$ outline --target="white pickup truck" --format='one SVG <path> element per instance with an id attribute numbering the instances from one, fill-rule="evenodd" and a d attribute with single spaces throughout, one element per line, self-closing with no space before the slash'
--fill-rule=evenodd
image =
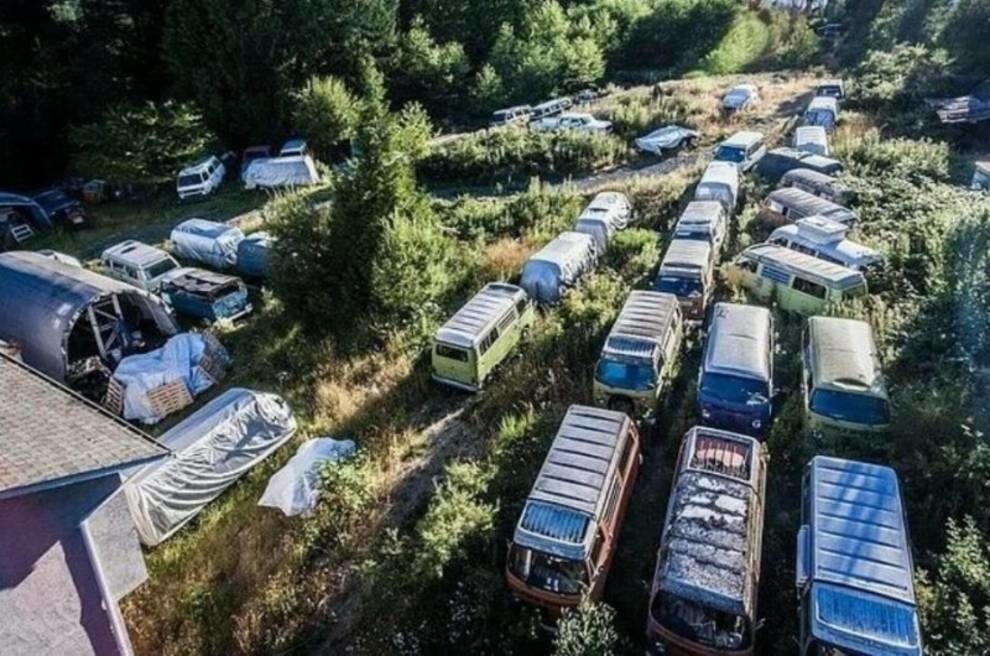
<path id="1" fill-rule="evenodd" d="M 612 129 L 612 122 L 600 120 L 587 113 L 566 112 L 559 115 L 540 119 L 531 123 L 531 129 L 540 131 L 572 130 L 591 133 L 609 133 Z"/>

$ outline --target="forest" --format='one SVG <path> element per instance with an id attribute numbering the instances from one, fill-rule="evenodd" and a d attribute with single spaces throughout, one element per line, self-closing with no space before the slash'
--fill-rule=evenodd
<path id="1" fill-rule="evenodd" d="M 650 435 L 603 599 L 567 613 L 552 637 L 541 628 L 536 611 L 513 602 L 505 583 L 506 543 L 561 419 L 571 403 L 591 403 L 594 360 L 629 290 L 648 288 L 672 227 L 691 197 L 709 148 L 738 129 L 759 129 L 771 145 L 783 144 L 818 80 L 841 76 L 848 96 L 831 144 L 858 219 L 856 239 L 884 253 L 886 264 L 864 297 L 827 313 L 866 320 L 873 328 L 890 391 L 893 417 L 888 431 L 821 444 L 801 426 L 800 319 L 776 309 L 778 378 L 785 398 L 768 437 L 769 473 L 756 654 L 797 652 L 794 549 L 800 518 L 801 470 L 820 453 L 888 465 L 898 473 L 907 509 L 925 654 L 966 656 L 990 652 L 990 193 L 968 189 L 975 161 L 990 159 L 990 123 L 941 126 L 925 99 L 969 94 L 990 72 L 990 3 L 985 0 L 832 0 L 820 14 L 791 13 L 728 0 L 9 0 L 0 7 L 0 188 L 22 192 L 72 177 L 99 178 L 144 191 L 99 210 L 96 233 L 58 233 L 43 243 L 91 261 L 107 239 L 133 233 L 165 239 L 161 223 L 194 215 L 226 219 L 250 210 L 276 238 L 270 281 L 252 292 L 256 310 L 248 322 L 213 328 L 234 357 L 229 384 L 275 390 L 289 401 L 300 421 L 299 437 L 348 436 L 358 443 L 358 456 L 322 472 L 322 502 L 311 518 L 282 518 L 255 505 L 267 480 L 290 456 L 288 446 L 250 473 L 172 540 L 146 553 L 151 578 L 121 604 L 136 654 L 439 653 L 596 655 L 642 653 L 650 582 L 680 438 L 698 419 L 694 399 L 702 340 L 691 336 Z M 630 197 L 639 222 L 614 236 L 598 267 L 546 312 L 477 396 L 441 390 L 430 381 L 429 344 L 438 327 L 488 281 L 514 281 L 527 257 L 569 226 L 595 191 L 618 190 Z M 195 207 L 175 203 L 176 170 L 194 157 L 284 141 L 304 135 L 326 183 L 309 190 L 268 193 L 227 190 Z M 587 90 L 600 95 L 587 110 L 612 121 L 607 135 L 482 129 L 493 110 Z M 673 157 L 660 174 L 623 175 L 651 165 L 628 146 L 635 137 L 668 122 L 700 130 L 700 149 Z M 724 260 L 770 234 L 757 215 L 770 185 L 747 177 Z M 719 95 L 741 81 L 759 85 L 763 105 L 740 120 L 723 118 Z M 722 276 L 719 299 L 746 302 L 746 292 Z"/>

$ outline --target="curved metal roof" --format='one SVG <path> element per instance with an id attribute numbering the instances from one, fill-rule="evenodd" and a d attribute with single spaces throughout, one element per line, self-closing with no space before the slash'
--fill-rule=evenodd
<path id="1" fill-rule="evenodd" d="M 711 261 L 712 251 L 711 245 L 706 241 L 686 239 L 672 239 L 669 244 L 660 266 L 661 272 L 669 268 L 690 268 L 703 269 L 707 267 Z"/>
<path id="2" fill-rule="evenodd" d="M 580 262 L 589 257 L 592 250 L 592 239 L 588 234 L 570 231 L 565 231 L 560 234 L 536 253 L 530 257 L 528 261 L 543 261 L 560 265 L 575 262 Z"/>
<path id="3" fill-rule="evenodd" d="M 472 348 L 486 335 L 491 326 L 495 324 L 516 301 L 526 298 L 525 291 L 517 286 L 504 283 L 489 283 L 449 319 L 437 332 L 435 337 L 436 341 L 464 348 Z"/>
<path id="4" fill-rule="evenodd" d="M 818 316 L 808 318 L 809 351 L 814 374 L 813 386 L 841 387 L 850 391 L 859 391 L 887 397 L 887 392 L 870 325 L 866 322 L 850 319 Z"/>
<path id="5" fill-rule="evenodd" d="M 673 294 L 650 291 L 632 291 L 612 327 L 606 342 L 605 350 L 623 351 L 628 349 L 619 348 L 630 340 L 650 342 L 659 346 L 668 332 L 679 319 L 679 301 Z"/>
<path id="6" fill-rule="evenodd" d="M 737 375 L 769 381 L 772 373 L 772 324 L 770 311 L 765 307 L 721 302 L 715 305 L 705 345 L 704 363 L 705 371 Z"/>

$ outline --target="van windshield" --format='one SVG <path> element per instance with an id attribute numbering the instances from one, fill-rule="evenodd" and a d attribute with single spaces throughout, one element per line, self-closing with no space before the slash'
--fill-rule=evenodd
<path id="1" fill-rule="evenodd" d="M 683 298 L 702 295 L 704 288 L 703 284 L 700 280 L 691 278 L 671 276 L 660 276 L 657 280 L 655 286 L 656 291 L 670 293 Z"/>
<path id="2" fill-rule="evenodd" d="M 761 405 L 767 403 L 769 399 L 769 392 L 768 383 L 752 378 L 715 373 L 704 373 L 702 377 L 701 388 L 702 393 L 708 396 L 732 403 L 752 405 Z"/>
<path id="3" fill-rule="evenodd" d="M 850 393 L 833 390 L 819 389 L 812 393 L 810 405 L 812 411 L 833 419 L 868 425 L 881 425 L 889 422 L 889 404 L 885 399 L 859 394 Z"/>
<path id="4" fill-rule="evenodd" d="M 735 651 L 747 648 L 750 642 L 748 629 L 749 623 L 746 618 L 707 608 L 685 599 L 659 592 L 654 598 L 650 611 L 654 620 L 669 630 L 686 639 L 705 646 L 721 650 Z"/>
<path id="5" fill-rule="evenodd" d="M 145 272 L 148 279 L 154 279 L 178 267 L 177 263 L 171 259 L 163 259 L 153 264 L 145 269 Z"/>
<path id="6" fill-rule="evenodd" d="M 509 556 L 509 570 L 529 586 L 560 594 L 579 594 L 588 586 L 587 571 L 583 562 L 565 559 L 527 548 L 513 545 Z"/>
<path id="7" fill-rule="evenodd" d="M 198 174 L 189 174 L 178 177 L 178 186 L 181 188 L 189 187 L 199 185 L 202 181 L 201 175 L 197 173 Z"/>
<path id="8" fill-rule="evenodd" d="M 652 360 L 619 360 L 608 358 L 604 358 L 599 361 L 596 373 L 597 380 L 607 386 L 629 390 L 643 391 L 651 389 L 656 386 L 656 372 L 653 366 Z"/>
<path id="9" fill-rule="evenodd" d="M 717 161 L 722 161 L 735 163 L 739 163 L 745 161 L 745 150 L 738 147 L 733 146 L 721 145 L 716 151 L 714 158 Z"/>

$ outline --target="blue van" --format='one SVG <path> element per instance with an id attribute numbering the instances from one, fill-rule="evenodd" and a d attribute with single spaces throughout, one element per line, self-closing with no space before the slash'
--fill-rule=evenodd
<path id="1" fill-rule="evenodd" d="M 802 522 L 797 539 L 796 584 L 800 618 L 799 655 L 854 654 L 858 656 L 923 656 L 923 647 L 914 586 L 914 570 L 905 515 L 896 473 L 890 468 L 866 463 L 821 456 L 816 456 L 806 466 L 802 488 Z"/>
<path id="2" fill-rule="evenodd" d="M 243 282 L 237 277 L 197 268 L 182 268 L 168 275 L 161 285 L 160 295 L 177 314 L 204 320 L 211 323 L 223 319 L 233 321 L 250 313 L 253 308 L 249 300 L 247 289 Z"/>
<path id="3" fill-rule="evenodd" d="M 698 410 L 702 424 L 762 438 L 767 436 L 772 414 L 773 381 L 772 376 L 774 342 L 772 318 L 768 309 L 756 306 L 728 303 L 717 303 L 714 308 L 699 374 L 697 397 Z"/>

